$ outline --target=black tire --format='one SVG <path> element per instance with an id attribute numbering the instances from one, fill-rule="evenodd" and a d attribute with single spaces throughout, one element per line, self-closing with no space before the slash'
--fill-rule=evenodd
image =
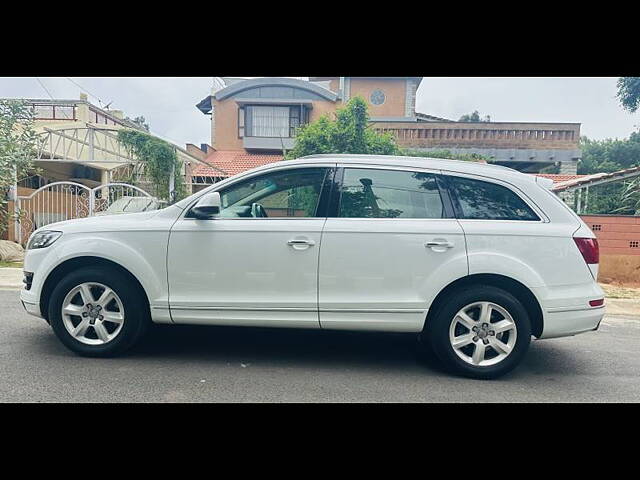
<path id="1" fill-rule="evenodd" d="M 476 379 L 491 379 L 499 377 L 514 369 L 523 359 L 528 349 L 531 339 L 531 325 L 528 313 L 520 301 L 507 291 L 491 286 L 477 285 L 454 291 L 444 302 L 427 322 L 421 335 L 421 342 L 429 348 L 447 369 L 457 374 Z M 515 344 L 509 354 L 503 360 L 496 364 L 488 366 L 481 366 L 468 363 L 457 355 L 450 341 L 449 330 L 456 314 L 464 307 L 477 302 L 489 302 L 494 303 L 505 309 L 512 316 L 517 332 Z"/>
<path id="2" fill-rule="evenodd" d="M 68 274 L 61 280 L 52 293 L 49 304 L 49 319 L 54 332 L 59 339 L 68 349 L 82 356 L 97 357 L 110 357 L 120 355 L 135 345 L 148 329 L 151 323 L 148 304 L 144 293 L 139 286 L 130 277 L 113 267 L 97 266 L 92 266 L 79 269 Z M 106 286 L 112 289 L 120 299 L 124 308 L 124 320 L 121 330 L 113 339 L 102 345 L 88 345 L 79 341 L 71 335 L 63 323 L 62 314 L 62 305 L 65 298 L 71 290 L 86 282 L 95 282 Z"/>

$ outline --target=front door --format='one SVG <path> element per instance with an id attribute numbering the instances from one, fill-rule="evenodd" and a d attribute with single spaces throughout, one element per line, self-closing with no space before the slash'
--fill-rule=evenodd
<path id="1" fill-rule="evenodd" d="M 188 213 L 175 224 L 171 231 L 168 254 L 169 297 L 172 319 L 176 323 L 260 326 L 278 326 L 318 328 L 317 295 L 317 273 L 321 234 L 326 217 L 319 206 L 323 186 L 329 167 L 283 168 L 236 182 L 220 190 L 222 203 L 220 215 L 212 220 L 197 220 Z"/>
<path id="2" fill-rule="evenodd" d="M 406 331 L 420 331 L 424 323 L 428 307 L 438 292 L 452 281 L 468 273 L 464 233 L 454 216 L 450 201 L 436 172 L 416 171 L 389 167 L 379 168 L 363 168 L 354 165 L 338 172 L 339 199 L 325 225 L 320 256 L 319 281 L 319 306 L 321 327 L 335 329 Z"/>

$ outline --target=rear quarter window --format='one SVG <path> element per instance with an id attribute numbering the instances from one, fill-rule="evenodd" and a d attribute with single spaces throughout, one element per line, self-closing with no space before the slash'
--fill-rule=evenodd
<path id="1" fill-rule="evenodd" d="M 458 204 L 458 218 L 467 219 L 509 220 L 532 221 L 540 221 L 539 217 L 515 192 L 504 186 L 489 182 L 461 177 L 447 176 L 447 182 Z"/>

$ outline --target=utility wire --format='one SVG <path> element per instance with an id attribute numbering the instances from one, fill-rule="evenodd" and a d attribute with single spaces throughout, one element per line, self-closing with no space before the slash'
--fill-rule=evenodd
<path id="1" fill-rule="evenodd" d="M 89 91 L 84 87 L 69 77 L 66 77 L 69 81 L 90 95 L 97 100 L 101 104 L 101 108 L 104 102 L 98 97 L 94 94 Z M 161 136 L 157 134 L 151 134 L 175 145 L 181 145 L 181 143 L 176 141 L 175 140 L 170 138 L 165 135 Z"/>
<path id="2" fill-rule="evenodd" d="M 52 101 L 53 100 L 54 100 L 53 96 L 43 83 L 38 77 L 35 77 L 37 81 L 40 85 L 45 91 Z"/>
<path id="3" fill-rule="evenodd" d="M 97 100 L 100 104 L 101 108 L 104 103 L 100 98 L 92 93 L 84 87 L 79 84 L 69 77 L 66 77 L 69 81 L 78 87 L 83 91 L 87 93 Z"/>
<path id="4" fill-rule="evenodd" d="M 46 87 L 42 81 L 37 77 L 35 77 L 37 81 L 40 85 L 45 91 L 50 98 L 51 100 L 55 101 L 54 97 Z M 70 119 L 70 118 L 67 113 L 62 110 L 63 115 L 68 119 Z"/>

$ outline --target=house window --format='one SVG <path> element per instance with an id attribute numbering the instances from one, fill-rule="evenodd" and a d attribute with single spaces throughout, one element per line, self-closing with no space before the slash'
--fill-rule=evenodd
<path id="1" fill-rule="evenodd" d="M 244 137 L 245 129 L 245 109 L 243 108 L 239 108 L 238 111 L 238 138 L 242 138 Z"/>
<path id="2" fill-rule="evenodd" d="M 307 113 L 305 107 L 301 105 L 287 106 L 248 105 L 239 109 L 238 128 L 238 134 L 241 138 L 245 136 L 252 137 L 287 138 L 295 137 L 296 129 L 307 122 Z"/>

